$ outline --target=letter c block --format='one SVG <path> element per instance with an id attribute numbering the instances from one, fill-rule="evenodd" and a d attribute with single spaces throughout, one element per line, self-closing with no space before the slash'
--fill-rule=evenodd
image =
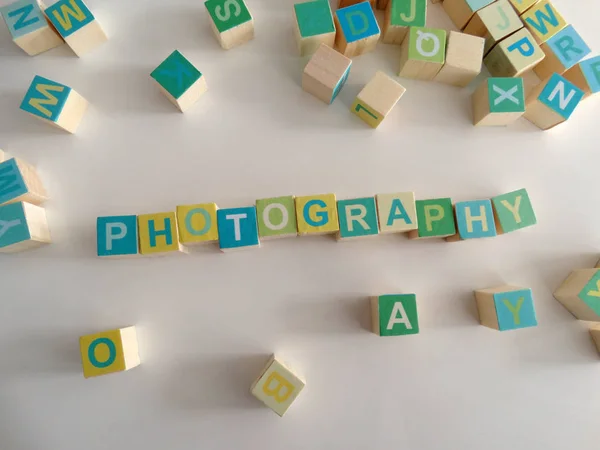
<path id="1" fill-rule="evenodd" d="M 135 367 L 141 363 L 138 348 L 137 334 L 134 326 L 112 330 L 90 335 L 80 337 L 80 349 L 82 358 L 83 372 L 85 378 L 103 375 L 111 373 L 125 371 Z"/>

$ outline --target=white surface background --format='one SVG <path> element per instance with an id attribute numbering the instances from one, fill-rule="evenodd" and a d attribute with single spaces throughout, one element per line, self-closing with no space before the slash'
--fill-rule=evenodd
<path id="1" fill-rule="evenodd" d="M 31 59 L 14 46 L 5 27 L 0 27 L 0 147 L 37 165 L 52 198 L 46 207 L 55 244 L 33 252 L 0 257 L 0 448 L 8 450 L 201 449 L 412 449 L 597 449 L 600 438 L 600 360 L 583 324 L 578 322 L 550 295 L 572 268 L 592 267 L 598 256 L 598 98 L 586 100 L 567 124 L 545 134 L 524 120 L 507 129 L 475 129 L 470 122 L 470 90 L 402 79 L 408 92 L 378 130 L 371 130 L 347 110 L 356 94 L 378 69 L 395 74 L 399 47 L 380 44 L 376 52 L 356 58 L 347 85 L 329 108 L 299 88 L 304 59 L 295 56 L 290 0 L 248 0 L 256 25 L 256 40 L 234 50 L 222 51 L 213 36 L 202 2 L 191 0 L 90 0 L 89 5 L 110 35 L 110 41 L 80 60 L 65 46 Z M 326 236 L 266 242 L 261 249 L 222 255 L 215 246 L 188 256 L 113 261 L 95 258 L 95 221 L 97 216 L 169 211 L 179 204 L 213 201 L 222 207 L 248 206 L 261 197 L 335 192 L 340 199 L 413 189 L 419 199 L 450 195 L 455 201 L 489 197 L 523 187 L 528 189 L 540 224 L 535 227 L 492 239 L 451 244 L 440 241 L 409 241 L 400 234 L 341 244 Z M 17 110 L 34 73 L 71 85 L 92 104 L 76 136 L 61 133 Z M 81 374 L 78 336 L 130 324 L 138 326 L 142 366 L 125 373 L 85 380 Z M 539 327 L 502 334 L 478 325 L 472 291 L 506 282 L 534 288 Z M 210 90 L 190 112 L 182 116 L 150 81 L 149 73 L 176 47 L 206 75 Z M 306 379 L 307 387 L 282 420 L 249 395 L 249 386 L 273 351 Z M 422 334 L 385 340 L 369 332 L 368 295 L 397 292 L 417 293 Z M 594 0 L 555 0 L 555 4 L 595 50 L 600 49 L 597 21 L 600 7 Z M 452 28 L 439 5 L 430 5 L 429 25 Z"/>

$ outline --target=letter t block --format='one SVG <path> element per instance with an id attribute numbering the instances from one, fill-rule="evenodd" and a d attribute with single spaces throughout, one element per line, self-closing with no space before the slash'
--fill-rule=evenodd
<path id="1" fill-rule="evenodd" d="M 223 49 L 229 49 L 247 42 L 254 38 L 254 24 L 252 15 L 243 0 L 206 0 L 205 6 L 209 14 L 213 31 L 218 41 Z"/>
<path id="2" fill-rule="evenodd" d="M 509 286 L 502 286 L 487 289 L 475 290 L 475 297 L 479 314 L 480 322 L 483 325 L 500 331 L 504 331 L 537 326 L 537 322 L 531 289 Z"/>

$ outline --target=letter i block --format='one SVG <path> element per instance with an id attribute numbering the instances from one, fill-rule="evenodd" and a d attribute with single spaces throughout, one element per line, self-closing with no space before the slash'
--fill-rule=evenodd
<path id="1" fill-rule="evenodd" d="M 305 386 L 305 382 L 272 355 L 266 366 L 251 387 L 251 393 L 281 417 L 282 417 L 300 393 Z"/>
<path id="2" fill-rule="evenodd" d="M 516 12 L 511 5 L 508 0 L 499 0 L 476 12 L 464 30 L 465 33 L 485 38 L 484 54 L 487 54 L 492 48 L 497 43 L 507 36 L 523 28 L 523 23 Z"/>
<path id="3" fill-rule="evenodd" d="M 479 315 L 480 323 L 483 325 L 500 331 L 504 331 L 537 326 L 537 321 L 531 289 L 509 286 L 502 286 L 493 288 L 476 290 L 475 295 Z"/>
<path id="4" fill-rule="evenodd" d="M 565 20 L 548 0 L 542 0 L 534 5 L 526 12 L 522 14 L 521 18 L 526 28 L 530 30 L 537 42 L 541 44 L 545 42 L 564 28 L 567 24 Z"/>
<path id="5" fill-rule="evenodd" d="M 540 0 L 509 0 L 511 4 L 518 14 L 521 15 L 524 13 L 537 3 Z"/>
<path id="6" fill-rule="evenodd" d="M 229 49 L 250 41 L 254 36 L 254 24 L 252 15 L 243 0 L 209 0 L 205 2 L 205 6 L 209 14 L 213 31 L 219 43 L 223 49 Z"/>
<path id="7" fill-rule="evenodd" d="M 481 83 L 472 95 L 473 123 L 476 126 L 506 126 L 518 120 L 525 112 L 525 102 L 524 83 L 522 78 L 510 78 L 488 78 Z"/>
<path id="8" fill-rule="evenodd" d="M 270 239 L 297 236 L 297 224 L 294 195 L 274 198 L 262 199 L 256 200 L 256 210 L 258 222 L 259 239 Z"/>
<path id="9" fill-rule="evenodd" d="M 584 92 L 584 99 L 595 93 L 600 92 L 600 56 L 597 56 L 583 61 L 577 64 L 565 73 L 564 77 Z"/>
<path id="10" fill-rule="evenodd" d="M 424 27 L 426 24 L 427 0 L 389 0 L 385 9 L 385 15 L 382 32 L 383 36 L 382 41 L 387 44 L 402 44 L 411 26 L 415 27 Z"/>
<path id="11" fill-rule="evenodd" d="M 309 2 L 294 4 L 295 24 L 294 30 L 300 55 L 303 56 L 314 53 L 322 43 L 330 47 L 334 46 L 336 32 L 333 20 L 331 9 L 328 1 L 317 0 Z"/>
<path id="12" fill-rule="evenodd" d="M 477 11 L 492 3 L 495 0 L 444 0 L 442 5 L 444 9 L 458 29 L 461 30 L 464 28 L 475 13 Z"/>
<path id="13" fill-rule="evenodd" d="M 139 244 L 140 254 L 145 255 L 152 255 L 163 254 L 173 252 L 186 251 L 179 242 L 176 215 L 172 212 L 148 214 L 138 216 L 138 224 Z"/>
<path id="14" fill-rule="evenodd" d="M 88 102 L 74 90 L 67 86 L 39 76 L 35 76 L 20 106 L 20 109 L 47 123 L 66 131 L 70 133 L 75 133 L 88 106 Z"/>
<path id="15" fill-rule="evenodd" d="M 97 218 L 97 254 L 101 257 L 116 257 L 133 256 L 138 254 L 138 235 L 137 216 L 132 215 L 126 216 L 106 216 Z"/>
<path id="16" fill-rule="evenodd" d="M 36 248 L 51 242 L 45 211 L 42 207 L 23 202 L 18 202 L 0 206 L 0 253 L 14 253 Z"/>
<path id="17" fill-rule="evenodd" d="M 258 231 L 256 209 L 254 206 L 237 208 L 221 209 L 217 210 L 217 219 L 219 238 L 220 251 L 225 252 L 252 248 L 260 246 Z"/>
<path id="18" fill-rule="evenodd" d="M 385 194 L 377 194 L 376 196 L 380 233 L 401 233 L 418 229 L 417 221 L 415 197 L 414 192 L 403 192 L 405 193 Z"/>
<path id="19" fill-rule="evenodd" d="M 373 128 L 377 128 L 404 94 L 406 90 L 403 86 L 382 72 L 378 71 L 359 93 L 356 98 L 351 108 L 352 112 Z"/>
<path id="20" fill-rule="evenodd" d="M 342 240 L 360 238 L 379 234 L 376 203 L 374 197 L 363 198 L 348 200 L 341 200 L 337 202 L 339 222 L 338 240 Z"/>
<path id="21" fill-rule="evenodd" d="M 493 77 L 516 77 L 528 71 L 544 59 L 545 55 L 541 48 L 535 41 L 529 30 L 524 28 L 503 40 L 492 49 L 484 59 L 484 63 Z"/>
<path id="22" fill-rule="evenodd" d="M 573 271 L 554 293 L 554 297 L 579 320 L 600 322 L 600 269 L 582 269 Z"/>
<path id="23" fill-rule="evenodd" d="M 591 50 L 573 27 L 569 25 L 542 44 L 541 48 L 544 52 L 546 56 L 534 69 L 539 78 L 543 80 L 549 77 L 554 73 L 562 74 L 579 62 L 586 56 L 590 54 Z"/>
<path id="24" fill-rule="evenodd" d="M 129 370 L 141 364 L 138 348 L 138 343 L 136 331 L 134 325 L 129 327 L 123 328 L 80 337 L 80 349 L 82 358 L 83 372 L 85 378 L 87 378 Z"/>
<path id="25" fill-rule="evenodd" d="M 350 72 L 352 61 L 350 59 L 324 44 L 321 44 L 309 61 L 305 67 L 302 79 L 302 88 L 329 105 L 334 101 L 346 82 Z"/>
<path id="26" fill-rule="evenodd" d="M 456 228 L 453 211 L 452 200 L 449 198 L 438 198 L 440 199 L 420 200 L 416 201 L 416 207 L 418 227 L 417 229 L 409 232 L 408 239 L 431 238 L 445 238 L 456 234 Z"/>
<path id="27" fill-rule="evenodd" d="M 473 81 L 481 72 L 484 53 L 484 46 L 485 42 L 482 37 L 451 31 L 449 31 L 445 59 L 445 63 L 434 79 L 434 81 L 443 83 L 459 87 L 465 87 Z"/>
<path id="28" fill-rule="evenodd" d="M 446 240 L 450 242 L 469 239 L 492 237 L 497 235 L 494 218 L 494 215 L 491 201 L 489 200 L 480 200 L 461 202 L 457 202 L 454 207 L 456 220 L 458 231 L 456 235 L 447 238 Z"/>
<path id="29" fill-rule="evenodd" d="M 497 234 L 502 234 L 512 232 L 524 228 L 535 225 L 537 221 L 531 202 L 526 189 L 522 189 L 497 196 L 491 199 L 494 211 L 494 215 Z"/>
<path id="30" fill-rule="evenodd" d="M 82 0 L 60 0 L 45 10 L 49 20 L 76 55 L 80 57 L 108 40 L 106 35 L 101 26 L 92 13 Z"/>
<path id="31" fill-rule="evenodd" d="M 433 80 L 443 66 L 445 61 L 446 45 L 447 34 L 445 30 L 418 27 L 411 27 L 408 35 L 401 45 L 399 77 L 401 77 L 425 80 Z"/>
<path id="32" fill-rule="evenodd" d="M 375 296 L 370 298 L 372 325 L 372 331 L 379 336 L 394 336 L 414 334 L 419 334 L 419 328 L 416 298 L 416 294 L 399 294 L 397 295 L 389 295 Z"/>
<path id="33" fill-rule="evenodd" d="M 0 162 L 0 205 L 14 202 L 23 201 L 37 205 L 44 203 L 48 198 L 46 191 L 34 167 L 17 158 L 11 158 L 3 162 Z"/>
<path id="34" fill-rule="evenodd" d="M 191 246 L 201 244 L 218 242 L 219 236 L 217 221 L 217 214 L 218 206 L 214 203 L 209 203 L 205 204 L 185 205 L 177 206 L 176 211 L 180 243 L 186 246 Z"/>
<path id="35" fill-rule="evenodd" d="M 296 214 L 298 226 L 298 235 L 320 235 L 337 233 L 339 229 L 336 198 L 335 194 L 321 194 L 323 195 L 306 196 L 296 197 Z"/>
<path id="36" fill-rule="evenodd" d="M 380 30 L 371 5 L 367 2 L 362 2 L 336 10 L 335 23 L 337 32 L 335 42 L 337 47 L 345 56 L 352 57 L 374 50 L 379 39 L 380 35 Z"/>
<path id="37" fill-rule="evenodd" d="M 0 13 L 3 17 L 11 34 L 14 42 L 30 56 L 36 55 L 61 45 L 64 41 L 49 24 L 37 0 L 20 0 L 0 8 Z"/>
<path id="38" fill-rule="evenodd" d="M 525 118 L 543 130 L 548 130 L 568 120 L 582 99 L 584 94 L 583 91 L 560 75 L 555 73 L 536 87 L 527 98 Z"/>

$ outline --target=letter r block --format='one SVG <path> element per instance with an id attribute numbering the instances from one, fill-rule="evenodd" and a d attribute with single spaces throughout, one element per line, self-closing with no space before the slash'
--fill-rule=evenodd
<path id="1" fill-rule="evenodd" d="M 342 8 L 337 10 L 334 18 L 337 32 L 335 40 L 335 44 L 342 54 L 348 57 L 353 57 L 374 50 L 380 37 L 380 30 L 371 5 L 367 2 L 363 2 Z"/>
<path id="2" fill-rule="evenodd" d="M 419 327 L 416 298 L 416 294 L 397 294 L 395 295 L 388 295 L 374 296 L 370 298 L 372 325 L 372 331 L 379 336 L 395 336 L 415 334 L 419 334 Z"/>
<path id="3" fill-rule="evenodd" d="M 407 37 L 403 42 L 401 46 L 399 71 L 398 75 L 401 77 L 424 80 L 433 80 L 442 68 L 445 62 L 447 34 L 446 30 L 418 27 L 411 27 Z"/>
<path id="4" fill-rule="evenodd" d="M 115 257 L 132 256 L 138 254 L 138 240 L 137 215 L 129 215 L 127 216 L 106 216 L 97 218 L 97 254 L 101 257 Z"/>
<path id="5" fill-rule="evenodd" d="M 219 239 L 219 244 L 221 251 L 225 252 L 252 248 L 260 246 L 258 230 L 256 210 L 255 206 L 221 209 L 217 210 L 217 220 Z"/>
<path id="6" fill-rule="evenodd" d="M 247 42 L 254 38 L 254 24 L 252 15 L 243 0 L 207 0 L 205 6 L 209 15 L 213 31 L 219 43 L 223 49 L 229 49 Z"/>
<path id="7" fill-rule="evenodd" d="M 296 214 L 298 226 L 298 235 L 320 235 L 337 233 L 339 230 L 339 223 L 338 219 L 336 198 L 335 194 L 324 194 L 318 195 L 296 197 Z"/>
<path id="8" fill-rule="evenodd" d="M 134 326 L 108 331 L 80 337 L 80 347 L 83 369 L 83 373 L 85 378 L 93 377 L 128 370 L 137 366 L 141 363 L 139 355 L 136 330 Z"/>
<path id="9" fill-rule="evenodd" d="M 504 331 L 537 326 L 537 321 L 531 289 L 509 286 L 502 286 L 487 289 L 475 290 L 475 297 L 479 314 L 480 324 L 500 331 Z"/>
<path id="10" fill-rule="evenodd" d="M 374 196 L 349 200 L 341 200 L 337 202 L 339 225 L 338 240 L 353 239 L 370 236 L 379 234 L 376 204 Z"/>
<path id="11" fill-rule="evenodd" d="M 373 128 L 377 128 L 404 94 L 406 90 L 403 86 L 381 71 L 378 71 L 358 94 L 351 108 L 352 112 Z"/>
<path id="12" fill-rule="evenodd" d="M 583 40 L 573 26 L 569 25 L 560 31 L 541 45 L 541 47 L 546 56 L 533 70 L 540 79 L 544 80 L 555 73 L 562 74 L 589 55 L 591 51 L 587 44 Z"/>
<path id="13" fill-rule="evenodd" d="M 600 269 L 583 269 L 573 271 L 554 293 L 554 297 L 579 320 L 600 322 Z"/>
<path id="14" fill-rule="evenodd" d="M 50 233 L 48 227 L 45 210 L 41 207 L 24 202 L 18 202 L 0 206 L 0 253 L 14 253 L 36 248 L 51 242 Z"/>
<path id="15" fill-rule="evenodd" d="M 488 54 L 484 59 L 484 63 L 493 77 L 514 77 L 519 76 L 531 69 L 544 59 L 545 55 L 529 30 L 522 28 L 522 29 L 500 41 Z"/>

